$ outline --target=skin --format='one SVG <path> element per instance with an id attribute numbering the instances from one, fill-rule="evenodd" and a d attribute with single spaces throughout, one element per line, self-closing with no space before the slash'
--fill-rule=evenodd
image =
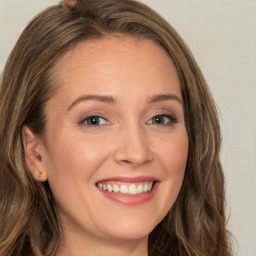
<path id="1" fill-rule="evenodd" d="M 66 0 L 64 1 L 67 6 L 72 8 L 75 7 L 76 3 L 77 5 L 77 0 Z"/>
<path id="2" fill-rule="evenodd" d="M 180 81 L 174 65 L 165 50 L 154 42 L 121 36 L 110 36 L 105 38 L 84 42 L 63 56 L 53 70 L 53 84 L 58 87 L 57 91 L 47 104 L 46 109 L 47 124 L 44 138 L 38 138 L 26 126 L 23 130 L 24 143 L 27 164 L 34 178 L 40 181 L 48 180 L 57 204 L 61 227 L 62 237 L 58 255 L 119 255 L 124 256 L 147 255 L 147 247 L 148 235 L 169 211 L 176 199 L 183 181 L 188 151 L 188 139 L 185 126 Z M 110 177 L 121 177 L 154 176 L 158 181 L 158 186 L 152 199 L 140 205 L 126 205 L 104 197 L 95 184 Z M 90 100 L 73 103 L 82 95 L 93 95 L 113 96 L 114 103 Z M 149 103 L 149 99 L 160 94 L 173 94 L 174 98 Z M 91 115 L 104 117 L 100 120 L 100 125 L 93 126 L 88 124 L 86 118 Z M 163 122 L 156 123 L 155 116 L 161 116 Z M 165 117 L 161 115 L 170 115 L 176 120 Z M 38 175 L 40 170 L 43 175 Z"/>

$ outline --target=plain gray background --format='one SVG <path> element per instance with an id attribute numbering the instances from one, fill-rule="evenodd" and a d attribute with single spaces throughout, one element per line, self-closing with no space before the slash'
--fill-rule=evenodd
<path id="1" fill-rule="evenodd" d="M 256 167 L 254 162 L 256 158 L 256 38 L 256 0 L 146 0 L 141 0 L 157 11 L 173 25 L 190 47 L 206 78 L 219 109 L 223 138 L 223 145 L 221 154 L 226 180 L 228 225 L 229 229 L 236 239 L 238 244 L 234 249 L 239 256 L 256 256 Z M 45 7 L 60 2 L 57 0 L 0 0 L 0 71 L 2 71 L 6 60 L 19 35 L 31 18 Z"/>

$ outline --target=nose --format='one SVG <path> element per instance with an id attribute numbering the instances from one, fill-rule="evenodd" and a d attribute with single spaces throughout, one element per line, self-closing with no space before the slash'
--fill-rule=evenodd
<path id="1" fill-rule="evenodd" d="M 147 137 L 143 131 L 143 130 L 138 127 L 134 128 L 130 127 L 120 132 L 119 136 L 117 138 L 117 147 L 114 155 L 114 159 L 117 163 L 128 166 L 134 167 L 138 167 L 153 160 L 153 155 L 151 150 L 150 150 L 148 141 Z"/>

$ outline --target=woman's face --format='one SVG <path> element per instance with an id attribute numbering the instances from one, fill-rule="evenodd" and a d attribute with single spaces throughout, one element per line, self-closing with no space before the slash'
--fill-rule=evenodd
<path id="1" fill-rule="evenodd" d="M 152 41 L 138 40 L 121 36 L 113 36 L 84 42 L 68 53 L 57 63 L 53 72 L 53 81 L 57 88 L 56 94 L 47 102 L 46 111 L 47 122 L 45 136 L 39 147 L 43 172 L 47 173 L 48 181 L 55 199 L 64 236 L 73 232 L 106 239 L 144 239 L 164 217 L 175 202 L 183 181 L 188 151 L 188 139 L 185 126 L 180 82 L 174 65 L 164 49 Z"/>

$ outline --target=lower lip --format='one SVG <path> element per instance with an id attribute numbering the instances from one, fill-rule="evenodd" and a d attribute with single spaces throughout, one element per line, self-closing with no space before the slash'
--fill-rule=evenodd
<path id="1" fill-rule="evenodd" d="M 151 191 L 146 193 L 143 193 L 135 195 L 123 194 L 121 193 L 109 192 L 102 190 L 97 187 L 98 190 L 107 198 L 114 201 L 125 205 L 129 205 L 134 206 L 143 204 L 147 202 L 153 198 L 156 192 L 159 185 L 159 182 L 156 182 Z"/>

